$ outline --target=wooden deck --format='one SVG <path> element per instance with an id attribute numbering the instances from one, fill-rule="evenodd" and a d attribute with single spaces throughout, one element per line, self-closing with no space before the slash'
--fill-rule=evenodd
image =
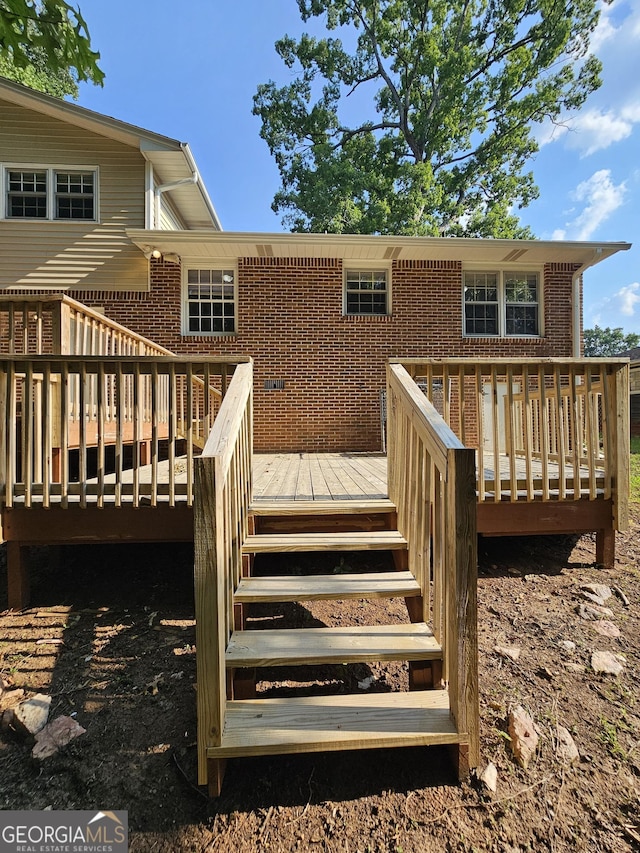
<path id="1" fill-rule="evenodd" d="M 292 454 L 279 453 L 275 454 L 255 454 L 253 469 L 253 500 L 311 500 L 315 501 L 336 500 L 372 500 L 387 498 L 387 459 L 383 454 L 335 453 L 300 453 Z"/>

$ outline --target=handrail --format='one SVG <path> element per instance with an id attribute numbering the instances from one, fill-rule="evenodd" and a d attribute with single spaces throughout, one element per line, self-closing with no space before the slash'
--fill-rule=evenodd
<path id="1" fill-rule="evenodd" d="M 616 529 L 625 529 L 628 523 L 629 427 L 628 360 L 616 358 L 592 359 L 531 358 L 463 359 L 415 359 L 391 359 L 393 364 L 403 364 L 465 446 L 476 448 L 478 498 L 480 502 L 552 500 L 563 501 L 612 499 Z"/>
<path id="2" fill-rule="evenodd" d="M 247 357 L 107 356 L 52 355 L 46 356 L 13 355 L 0 358 L 0 505 L 25 507 L 78 504 L 79 508 L 167 503 L 193 503 L 193 455 L 203 447 L 215 418 L 228 377 Z M 178 477 L 176 468 L 185 469 Z"/>
<path id="3" fill-rule="evenodd" d="M 4 326 L 2 337 L 3 349 L 10 354 L 41 353 L 87 355 L 174 355 L 170 350 L 112 320 L 103 314 L 64 294 L 27 296 L 21 295 L 8 296 L 4 294 L 0 300 L 0 326 Z"/>
<path id="4" fill-rule="evenodd" d="M 250 361 L 237 367 L 201 456 L 195 459 L 194 537 L 196 618 L 198 731 L 198 772 L 200 784 L 207 784 L 207 748 L 221 744 L 227 691 L 225 653 L 234 622 L 233 594 L 240 580 L 242 567 L 242 546 L 248 531 L 249 508 L 252 494 L 252 423 L 253 367 Z"/>
<path id="5" fill-rule="evenodd" d="M 477 557 L 475 467 L 474 451 L 464 446 L 401 364 L 389 363 L 387 370 L 388 429 L 388 486 L 390 499 L 396 504 L 399 530 L 408 542 L 409 567 L 420 584 L 423 620 L 431 622 L 434 635 L 443 648 L 443 677 L 448 683 L 451 712 L 461 733 L 468 737 L 470 767 L 479 763 L 479 710 L 477 664 Z"/>

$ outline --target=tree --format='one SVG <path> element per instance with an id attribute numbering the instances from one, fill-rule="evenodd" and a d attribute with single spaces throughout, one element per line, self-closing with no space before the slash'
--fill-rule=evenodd
<path id="1" fill-rule="evenodd" d="M 62 0 L 0 0 L 0 74 L 32 87 L 60 97 L 69 94 L 77 96 L 77 80 L 88 80 L 101 85 L 104 75 L 97 64 L 100 55 L 91 48 L 88 27 L 79 9 Z"/>
<path id="2" fill-rule="evenodd" d="M 30 59 L 28 66 L 20 68 L 13 64 L 9 55 L 0 55 L 0 75 L 42 92 L 61 98 L 68 96 L 77 99 L 79 93 L 77 76 L 72 69 L 61 69 L 54 73 L 49 70 L 49 64 L 46 56 L 41 48 L 30 48 L 28 52 Z"/>
<path id="3" fill-rule="evenodd" d="M 545 119 L 553 121 L 582 105 L 587 95 L 599 86 L 600 62 L 586 50 L 598 19 L 597 0 L 297 0 L 302 19 L 323 18 L 327 29 L 354 43 L 349 50 L 341 38 L 304 35 L 297 41 L 286 35 L 275 44 L 278 54 L 298 76 L 282 88 L 272 81 L 258 87 L 252 111 L 262 119 L 262 134 L 275 158 L 282 183 L 271 207 L 285 214 L 282 223 L 296 231 L 519 237 L 532 235 L 520 226 L 512 208 L 526 206 L 538 193 L 531 173 L 523 170 L 538 148 L 532 126 Z M 356 101 L 350 113 L 367 115 L 363 121 L 349 121 L 347 104 Z"/>
<path id="4" fill-rule="evenodd" d="M 632 349 L 640 345 L 640 335 L 635 333 L 624 334 L 621 327 L 612 328 L 608 327 L 604 329 L 595 324 L 594 329 L 585 329 L 584 334 L 584 355 L 588 357 L 605 357 L 614 356 Z"/>

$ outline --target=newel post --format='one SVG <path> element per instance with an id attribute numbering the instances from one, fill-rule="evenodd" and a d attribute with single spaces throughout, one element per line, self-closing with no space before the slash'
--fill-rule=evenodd
<path id="1" fill-rule="evenodd" d="M 458 749 L 458 772 L 462 777 L 479 764 L 479 713 L 477 615 L 477 543 L 475 455 L 473 449 L 460 448 L 447 451 L 446 552 L 446 603 L 447 611 L 446 646 L 451 711 L 459 732 L 467 735 L 469 745 Z"/>

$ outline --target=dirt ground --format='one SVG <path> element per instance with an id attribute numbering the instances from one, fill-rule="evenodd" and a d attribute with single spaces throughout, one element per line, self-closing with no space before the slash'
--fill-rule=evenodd
<path id="1" fill-rule="evenodd" d="M 5 683 L 4 704 L 15 688 L 52 694 L 51 717 L 72 714 L 87 732 L 40 765 L 31 758 L 30 746 L 10 729 L 0 734 L 0 809 L 128 809 L 131 851 L 381 851 L 501 851 L 640 851 L 640 505 L 634 504 L 630 531 L 618 536 L 616 568 L 608 572 L 594 566 L 595 544 L 592 536 L 480 540 L 479 643 L 482 766 L 493 761 L 499 774 L 495 794 L 475 780 L 458 785 L 444 748 L 407 749 L 243 759 L 229 762 L 221 798 L 212 802 L 196 784 L 195 642 L 190 548 L 182 547 L 78 547 L 61 549 L 57 565 L 47 549 L 35 552 L 32 607 L 23 613 L 6 612 L 6 569 L 0 569 L 0 676 Z M 313 672 L 261 671 L 258 689 L 272 695 L 306 691 L 314 683 L 339 691 L 406 689 L 407 677 L 403 665 L 321 667 Z M 377 605 L 374 614 L 360 601 L 285 607 L 275 614 L 255 609 L 251 615 L 255 628 L 288 621 L 303 625 L 362 623 L 375 615 L 386 621 L 407 620 L 403 604 Z M 525 771 L 513 760 L 506 722 L 510 708 L 520 703 L 533 715 L 540 737 L 537 753 Z M 585 620 L 577 610 L 586 602 L 581 585 L 595 582 L 617 589 L 606 603 L 620 637 L 602 636 L 602 620 Z M 617 677 L 594 672 L 590 655 L 600 649 L 620 654 L 624 668 Z M 557 752 L 558 724 L 569 729 L 580 751 L 580 758 L 573 766 L 562 762 Z M 347 555 L 327 568 L 345 571 L 370 558 Z M 495 646 L 521 649 L 517 661 L 495 650 Z"/>

